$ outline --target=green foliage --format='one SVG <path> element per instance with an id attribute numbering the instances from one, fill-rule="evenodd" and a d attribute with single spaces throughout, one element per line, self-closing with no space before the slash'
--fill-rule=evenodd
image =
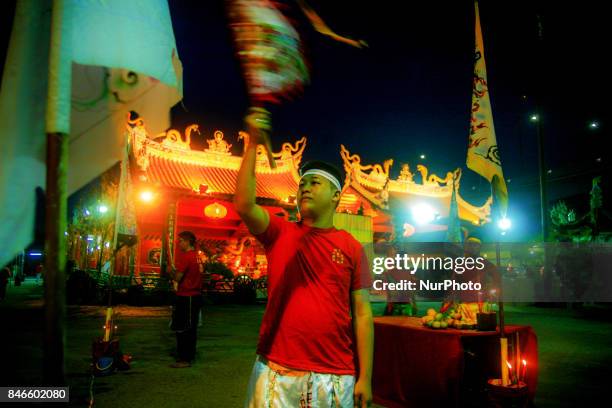
<path id="1" fill-rule="evenodd" d="M 576 215 L 574 209 L 569 209 L 564 201 L 560 201 L 554 205 L 550 211 L 550 215 L 553 225 L 558 226 L 568 225 L 576 220 Z"/>
<path id="2" fill-rule="evenodd" d="M 107 248 L 105 244 L 113 239 L 116 203 L 118 194 L 119 167 L 116 166 L 101 176 L 99 184 L 92 188 L 84 195 L 74 210 L 73 217 L 69 221 L 67 229 L 67 259 L 77 261 L 79 269 L 87 269 L 86 259 L 96 256 L 96 264 L 100 267 L 110 256 L 111 248 Z M 95 249 L 93 253 L 87 254 L 87 236 L 94 236 L 93 244 Z M 106 212 L 99 211 L 101 205 L 106 206 Z M 100 245 L 100 250 L 96 249 Z"/>

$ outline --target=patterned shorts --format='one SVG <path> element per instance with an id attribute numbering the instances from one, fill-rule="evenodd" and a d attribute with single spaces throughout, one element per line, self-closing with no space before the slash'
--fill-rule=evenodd
<path id="1" fill-rule="evenodd" d="M 355 377 L 351 375 L 338 375 L 299 371 L 284 368 L 267 361 L 262 356 L 257 356 L 252 372 L 248 387 L 248 393 L 244 408 L 353 408 L 353 393 L 355 382 Z"/>

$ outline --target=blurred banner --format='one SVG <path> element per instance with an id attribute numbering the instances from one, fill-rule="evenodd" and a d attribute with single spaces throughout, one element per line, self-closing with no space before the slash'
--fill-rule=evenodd
<path id="1" fill-rule="evenodd" d="M 125 120 L 130 109 L 136 111 L 146 119 L 152 134 L 166 130 L 170 125 L 169 109 L 182 98 L 182 69 L 175 43 L 167 0 L 106 0 L 18 1 L 0 92 L 0 135 L 3 151 L 0 167 L 0 265 L 4 265 L 32 241 L 34 228 L 35 188 L 45 186 L 46 131 L 66 133 L 69 137 L 68 194 L 72 193 L 121 160 L 125 142 Z M 60 30 L 59 43 L 51 44 L 51 6 L 63 8 L 63 16 L 56 30 Z M 49 93 L 49 72 L 55 85 Z"/>

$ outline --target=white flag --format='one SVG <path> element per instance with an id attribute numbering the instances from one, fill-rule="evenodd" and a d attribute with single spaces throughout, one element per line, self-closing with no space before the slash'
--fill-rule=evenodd
<path id="1" fill-rule="evenodd" d="M 182 98 L 182 70 L 174 38 L 167 0 L 73 0 L 55 1 L 63 10 L 61 23 L 53 27 L 62 34 L 52 36 L 57 40 L 50 48 L 52 4 L 50 0 L 20 0 L 17 4 L 13 28 L 0 90 L 0 137 L 3 155 L 0 163 L 0 265 L 4 264 L 32 241 L 34 226 L 35 187 L 45 187 L 45 170 L 46 132 L 69 133 L 68 194 L 72 193 L 121 159 L 127 113 L 133 109 L 146 119 L 149 132 L 156 134 L 170 127 L 169 109 Z M 49 75 L 53 84 L 51 93 L 47 91 Z"/>

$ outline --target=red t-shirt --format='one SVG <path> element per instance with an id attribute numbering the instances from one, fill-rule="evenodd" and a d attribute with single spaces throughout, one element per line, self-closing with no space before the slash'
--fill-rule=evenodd
<path id="1" fill-rule="evenodd" d="M 202 282 L 202 278 L 199 269 L 197 253 L 194 249 L 183 253 L 180 249 L 176 256 L 175 266 L 178 273 L 182 273 L 184 274 L 178 285 L 178 288 L 176 294 L 179 296 L 193 296 L 201 294 Z"/>
<path id="2" fill-rule="evenodd" d="M 361 245 L 348 232 L 334 228 L 322 229 L 289 222 L 280 217 L 270 214 L 270 223 L 266 231 L 256 237 L 266 248 L 268 264 L 268 303 L 262 322 L 257 353 L 271 361 L 289 368 L 332 374 L 355 374 L 355 364 L 354 335 L 352 326 L 350 292 L 371 286 L 371 281 L 367 259 Z"/>
<path id="3" fill-rule="evenodd" d="M 480 283 L 482 287 L 480 291 L 476 290 L 465 290 L 456 292 L 456 297 L 463 302 L 472 302 L 483 301 L 489 297 L 491 289 L 496 289 L 499 293 L 499 289 L 501 282 L 496 266 L 487 260 L 483 258 L 484 268 L 479 270 L 476 266 L 467 269 L 461 274 L 457 274 L 455 280 L 460 283 L 464 283 L 473 282 L 473 284 Z M 475 256 L 467 254 L 465 256 L 474 258 Z"/>

